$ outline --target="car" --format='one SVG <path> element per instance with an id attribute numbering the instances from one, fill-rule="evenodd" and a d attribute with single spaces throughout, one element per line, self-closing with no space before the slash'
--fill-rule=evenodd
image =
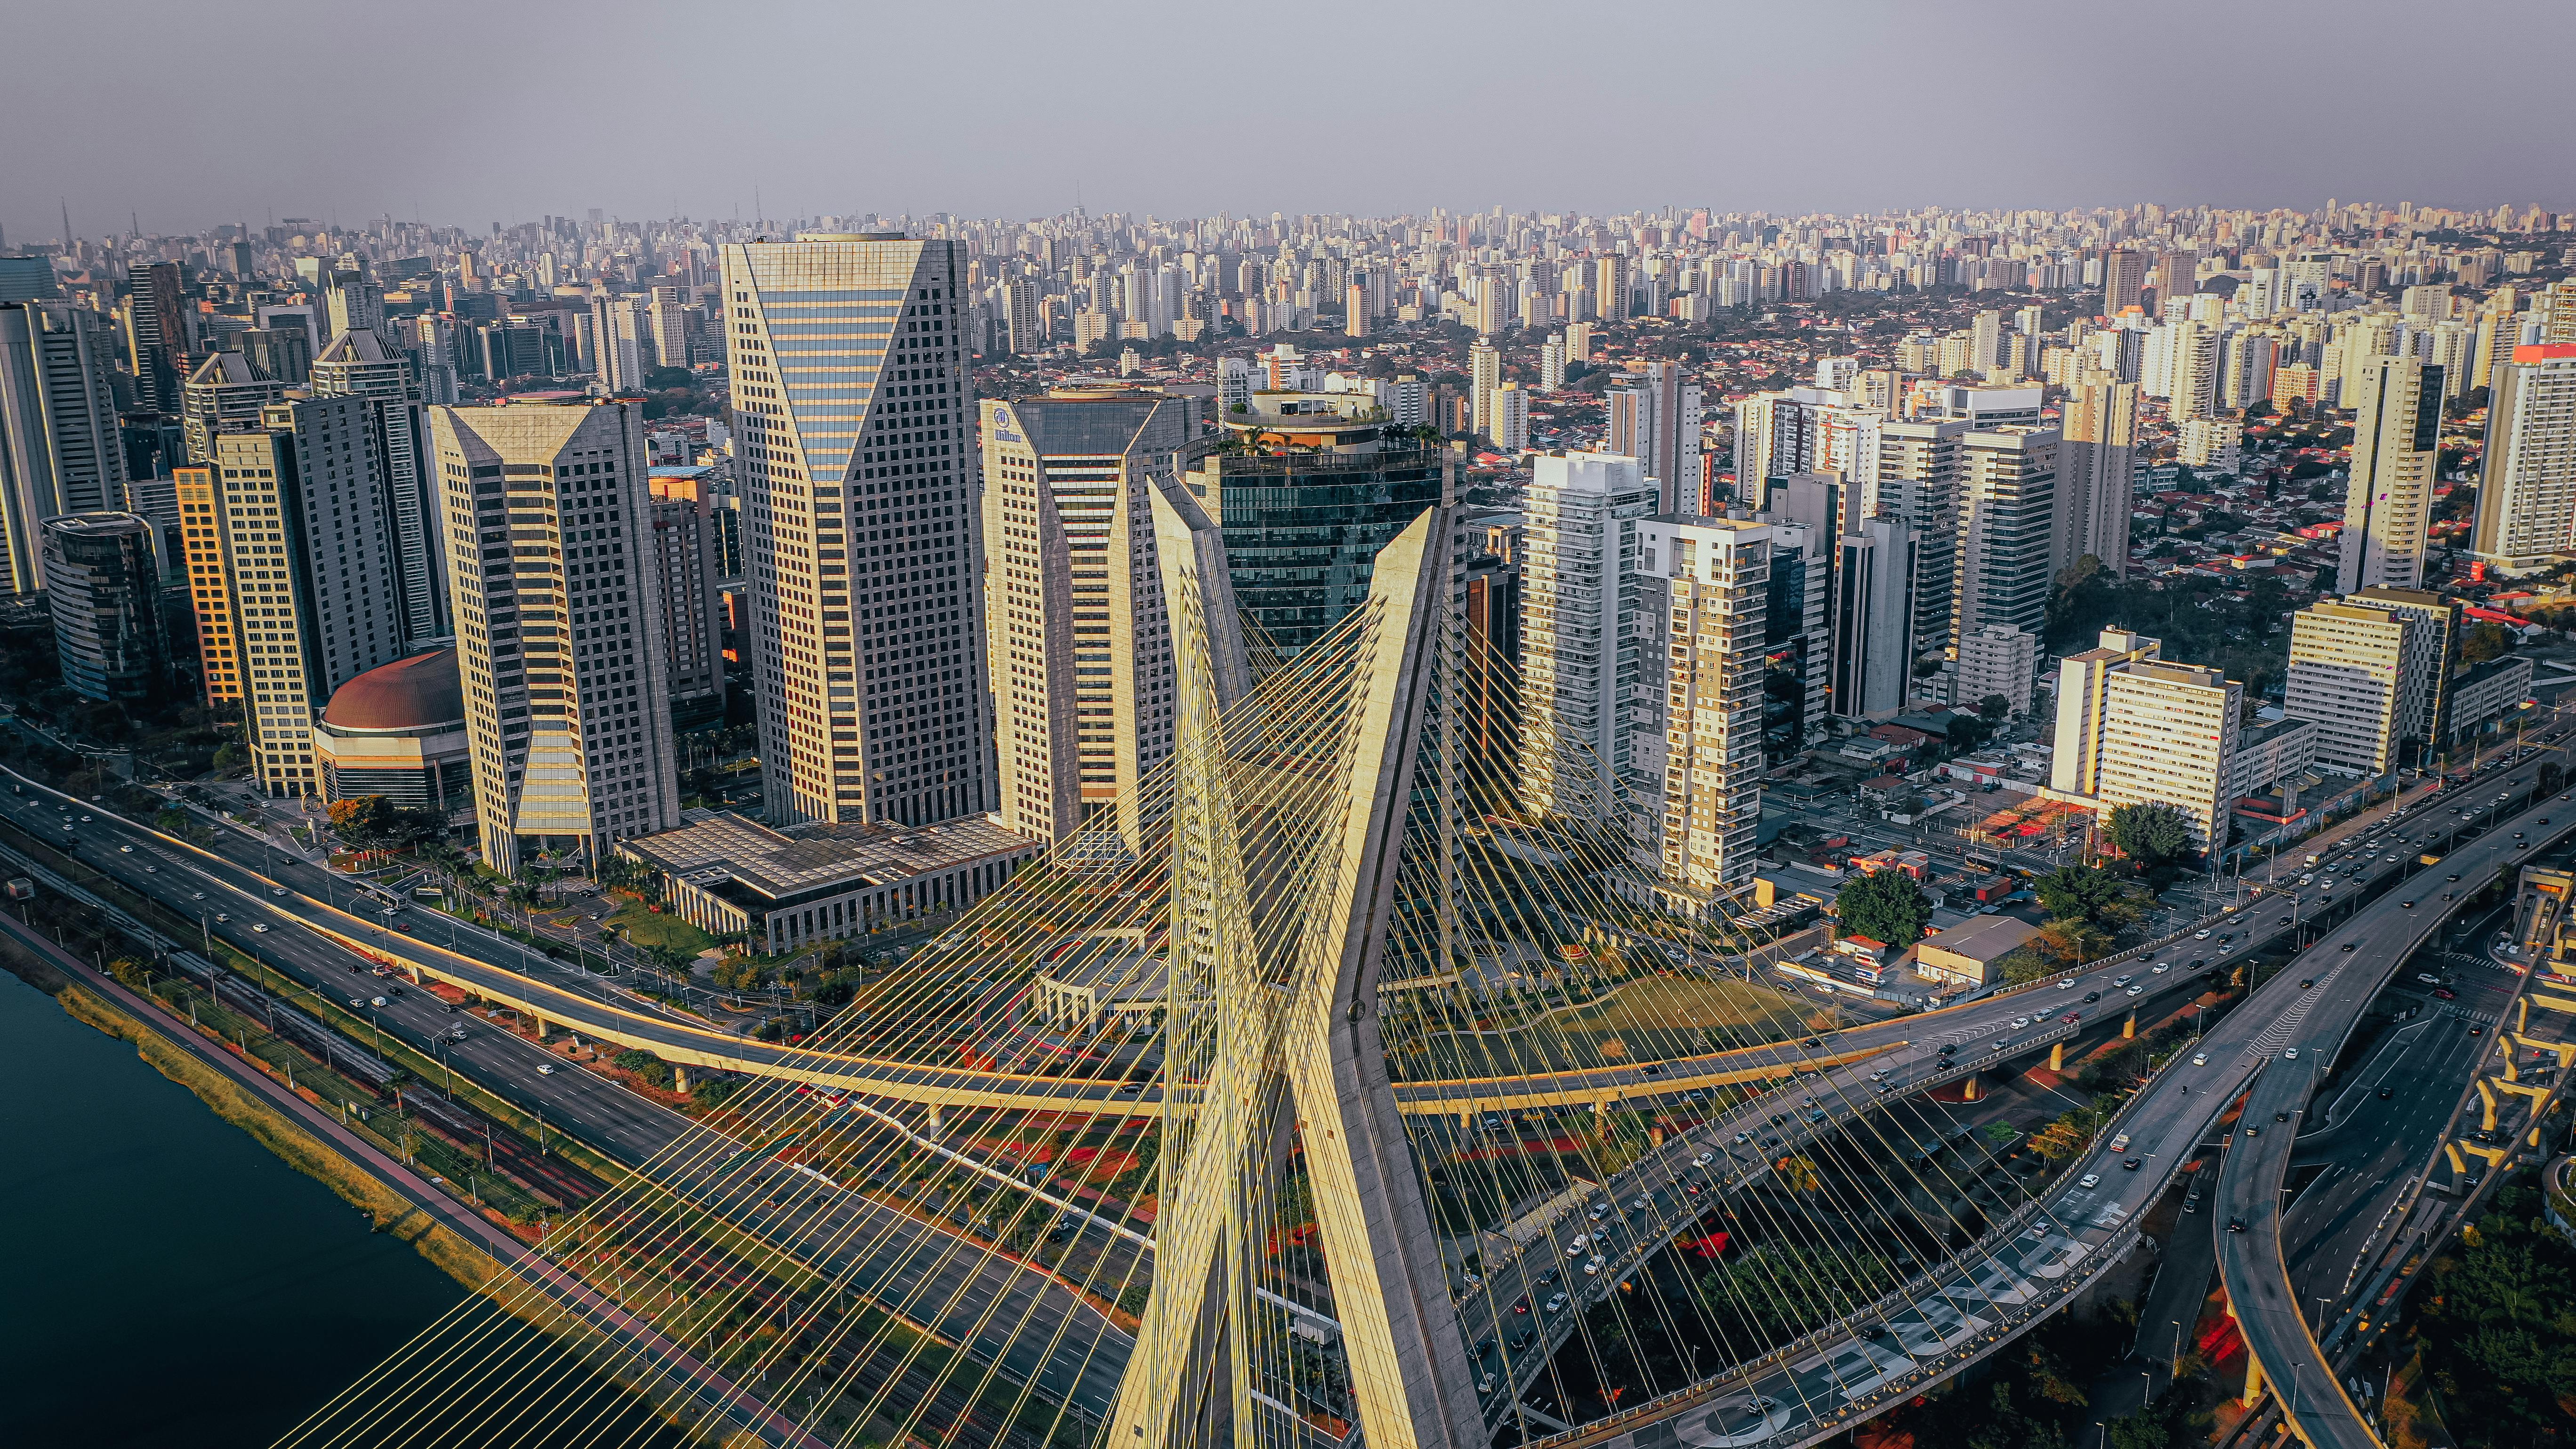
<path id="1" fill-rule="evenodd" d="M 1957 1043 L 1949 1042 L 1942 1045 L 1938 1050 L 1939 1055 L 1947 1056 L 1955 1054 L 1959 1048 Z"/>
<path id="2" fill-rule="evenodd" d="M 2150 974 L 2166 974 L 2171 968 L 2170 963 L 2160 963 L 2153 967 Z"/>
<path id="3" fill-rule="evenodd" d="M 2283 1055 L 2283 1060 L 2296 1060 L 2298 1056 L 2298 1049 L 2295 1047 L 2284 1048 Z"/>
<path id="4" fill-rule="evenodd" d="M 2057 989 L 2071 989 L 2077 984 L 2075 980 L 2071 978 L 2061 979 L 2057 984 Z"/>
<path id="5" fill-rule="evenodd" d="M 2129 974 L 2124 974 L 2114 978 L 2111 984 L 2115 987 L 2125 987 L 2132 981 L 2133 976 Z"/>
<path id="6" fill-rule="evenodd" d="M 1554 1315 L 1562 1312 L 1567 1302 L 1567 1295 L 1560 1292 L 1552 1296 L 1543 1306 L 1543 1312 L 1550 1315 Z"/>
<path id="7" fill-rule="evenodd" d="M 1641 1195 L 1631 1200 L 1629 1206 L 1632 1211 L 1641 1211 L 1647 1209 L 1651 1206 L 1651 1201 L 1648 1197 Z"/>
<path id="8" fill-rule="evenodd" d="M 551 1063 L 540 1063 L 537 1068 L 538 1074 L 550 1076 L 554 1074 L 555 1068 Z"/>
<path id="9" fill-rule="evenodd" d="M 1133 1080 L 1127 1080 L 1119 1082 L 1113 1090 L 1115 1094 L 1124 1095 L 1140 1094 L 1147 1087 L 1144 1082 Z"/>
<path id="10" fill-rule="evenodd" d="M 2376 1096 L 2383 1100 L 2392 1098 L 2394 1093 L 2392 1086 L 2383 1086 L 2378 1089 Z"/>
<path id="11" fill-rule="evenodd" d="M 2101 1180 L 2098 1174 L 2088 1173 L 2079 1179 L 2077 1186 L 2081 1189 L 2091 1189 L 2097 1187 Z"/>
<path id="12" fill-rule="evenodd" d="M 2415 978 L 2419 983 L 2430 985 L 2441 985 L 2441 978 L 2435 974 L 2424 972 L 2417 972 Z"/>
<path id="13" fill-rule="evenodd" d="M 1555 1268 L 1549 1267 L 1540 1273 L 1531 1281 L 1538 1286 L 1546 1286 L 1551 1285 L 1558 1281 L 1559 1273 Z"/>
<path id="14" fill-rule="evenodd" d="M 2446 987 L 2438 987 L 2433 990 L 2432 994 L 2439 999 L 2449 1000 L 2456 999 L 2456 992 Z"/>
<path id="15" fill-rule="evenodd" d="M 386 1007 L 389 1003 L 388 998 L 382 995 L 369 998 L 369 1005 L 380 1009 Z"/>
<path id="16" fill-rule="evenodd" d="M 1662 1064 L 1650 1062 L 1642 1065 L 1640 1069 L 1643 1075 L 1656 1076 L 1661 1074 L 1663 1070 Z"/>
<path id="17" fill-rule="evenodd" d="M 1496 1339 L 1489 1335 L 1479 1339 L 1471 1350 L 1471 1357 L 1481 1358 L 1495 1350 L 1498 1345 Z"/>
<path id="18" fill-rule="evenodd" d="M 230 920 L 228 913 L 217 912 L 213 918 L 216 923 L 224 923 Z"/>
<path id="19" fill-rule="evenodd" d="M 196 900 L 203 900 L 206 894 L 202 891 L 191 892 L 191 899 Z"/>
<path id="20" fill-rule="evenodd" d="M 93 823 L 93 817 L 87 814 L 84 814 L 79 817 L 81 823 Z"/>
<path id="21" fill-rule="evenodd" d="M 2473 1037 L 2483 1037 L 2483 1025 L 2474 1024 L 2470 1026 L 2468 1034 Z"/>
<path id="22" fill-rule="evenodd" d="M 1607 1264 L 1607 1260 L 1605 1256 L 1596 1255 L 1585 1263 L 1583 1271 L 1588 1276 L 1597 1276 Z"/>
<path id="23" fill-rule="evenodd" d="M 2031 1019 L 2025 1016 L 2014 1018 L 2009 1027 L 2016 1030 L 2027 1028 Z"/>
<path id="24" fill-rule="evenodd" d="M 2204 940 L 2209 939 L 2212 933 L 2209 929 L 2204 928 L 2194 932 L 2193 939 L 2198 940 Z"/>
<path id="25" fill-rule="evenodd" d="M 282 887 L 273 887 L 271 894 L 275 897 L 283 897 L 287 894 L 287 890 Z"/>
<path id="26" fill-rule="evenodd" d="M 2401 901 L 2401 908 L 2406 909 L 2413 909 L 2417 903 L 2411 899 Z"/>
<path id="27" fill-rule="evenodd" d="M 1523 1329 L 1509 1340 L 1510 1347 L 1516 1351 L 1524 1350 L 1536 1343 L 1537 1335 L 1535 1330 Z M 1527 1312 L 1526 1306 L 1520 1311 Z"/>
<path id="28" fill-rule="evenodd" d="M 1693 1159 L 1693 1165 L 1705 1167 L 1713 1161 L 1714 1153 L 1702 1152 Z"/>
<path id="29" fill-rule="evenodd" d="M 2135 997 L 2143 994 L 2145 990 L 2144 985 L 2132 985 L 2125 989 L 2124 995 Z"/>
<path id="30" fill-rule="evenodd" d="M 2306 886 L 2313 883 L 2315 876 L 2312 873 L 2308 874 L 2303 874 L 2297 878 L 2297 884 L 2301 886 Z"/>
<path id="31" fill-rule="evenodd" d="M 125 854 L 130 854 L 134 853 L 134 847 L 129 844 L 119 846 L 119 852 Z"/>
<path id="32" fill-rule="evenodd" d="M 2196 1213 L 2201 1199 L 2201 1193 L 2196 1188 L 2188 1194 L 2181 1210 L 2186 1213 Z"/>
<path id="33" fill-rule="evenodd" d="M 264 922 L 253 923 L 251 927 L 254 933 L 267 933 L 271 928 Z"/>
<path id="34" fill-rule="evenodd" d="M 2094 991 L 2088 991 L 2082 999 L 2087 1003 L 2091 1003 L 2098 1002 L 2101 998 L 2101 993 L 2098 990 Z"/>
<path id="35" fill-rule="evenodd" d="M 2192 1065 L 2197 1066 L 2205 1066 L 2208 1062 L 2208 1058 L 2207 1053 L 2203 1052 L 2194 1054 L 2192 1061 Z"/>
<path id="36" fill-rule="evenodd" d="M 1739 1131 L 1732 1140 L 1737 1144 L 1743 1144 L 1751 1141 L 1753 1135 L 1748 1131 Z"/>
<path id="37" fill-rule="evenodd" d="M 2244 1233 L 2247 1229 L 2245 1222 L 2241 1217 L 2231 1216 L 2228 1221 L 2228 1231 L 2232 1233 Z"/>
<path id="38" fill-rule="evenodd" d="M 2357 943 L 2351 942 L 2345 942 L 2339 949 L 2343 952 L 2351 952 L 2357 949 Z"/>
<path id="39" fill-rule="evenodd" d="M 2249 1139 L 2259 1137 L 2260 1129 L 2259 1125 L 2249 1125 L 2243 1128 L 2243 1135 Z"/>
<path id="40" fill-rule="evenodd" d="M 2080 1024 L 2082 1018 L 2079 1013 L 2069 1012 L 2062 1015 L 2060 1019 L 2063 1023 L 2070 1025 Z"/>
<path id="41" fill-rule="evenodd" d="M 2314 978 L 2302 978 L 2299 983 L 2301 989 L 2309 989 L 2314 987 L 2315 983 Z"/>
<path id="42" fill-rule="evenodd" d="M 1590 1245 L 1590 1238 L 1586 1235 L 1577 1235 L 1571 1240 L 1566 1253 L 1567 1258 L 1582 1257 Z"/>
<path id="43" fill-rule="evenodd" d="M 2142 1157 L 2127 1157 L 2121 1162 L 2124 1170 L 2134 1171 L 2142 1167 Z"/>

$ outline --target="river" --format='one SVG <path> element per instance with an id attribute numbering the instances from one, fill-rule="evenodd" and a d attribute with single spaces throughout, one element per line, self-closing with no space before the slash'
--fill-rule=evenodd
<path id="1" fill-rule="evenodd" d="M 284 1163 L 140 1059 L 132 1047 L 68 1017 L 52 999 L 0 971 L 0 1240 L 8 1259 L 0 1295 L 0 1418 L 7 1443 L 248 1449 L 269 1445 L 466 1297 L 464 1288 L 398 1240 L 371 1232 L 358 1210 Z M 634 1423 L 627 1413 L 600 1404 L 584 1429 Z M 671 1436 L 646 1430 L 638 1440 L 667 1443 Z"/>

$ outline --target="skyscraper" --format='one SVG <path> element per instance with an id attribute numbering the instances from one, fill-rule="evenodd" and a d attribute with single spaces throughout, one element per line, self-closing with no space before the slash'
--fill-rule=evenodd
<path id="1" fill-rule="evenodd" d="M 990 657 L 999 769 L 999 805 L 1003 826 L 1039 840 L 1061 840 L 1087 827 L 1113 831 L 1132 848 L 1141 843 L 1143 821 L 1133 817 L 1141 780 L 1171 751 L 1175 716 L 1170 636 L 1150 503 L 1153 489 L 1175 485 L 1194 448 L 1183 401 L 1148 392 L 1072 387 L 1018 402 L 983 405 L 984 536 L 991 540 L 985 611 L 993 634 Z"/>
<path id="2" fill-rule="evenodd" d="M 676 286 L 655 286 L 651 290 L 646 316 L 651 340 L 651 366 L 686 369 L 690 365 L 688 346 L 688 308 L 683 288 Z"/>
<path id="3" fill-rule="evenodd" d="M 2319 601 L 2294 615 L 2283 703 L 2289 716 L 2317 723 L 2316 763 L 2338 773 L 2368 778 L 2388 773 L 2413 758 L 2407 743 L 2432 740 L 2440 722 L 2439 692 L 2446 678 L 2455 607 L 2429 594 L 2400 590 L 2373 590 L 2340 600 Z"/>
<path id="4" fill-rule="evenodd" d="M 1885 721 L 1903 711 L 1911 672 L 1912 586 L 1915 575 L 1914 530 L 1900 519 L 1884 516 L 1861 519 L 1839 538 L 1833 581 L 1832 683 L 1831 710 L 1836 716 L 1856 720 Z"/>
<path id="5" fill-rule="evenodd" d="M 238 629 L 239 608 L 231 593 L 232 582 L 215 471 L 210 465 L 174 468 L 173 489 L 182 526 L 182 547 L 197 635 L 203 696 L 211 707 L 243 699 L 247 676 Z"/>
<path id="6" fill-rule="evenodd" d="M 421 392 L 413 377 L 408 357 L 372 328 L 340 333 L 312 363 L 311 390 L 315 396 L 364 398 L 374 414 L 393 525 L 393 553 L 407 637 L 419 641 L 451 634 L 446 550 L 440 545 L 436 491 L 427 457 L 427 434 Z"/>
<path id="7" fill-rule="evenodd" d="M 1491 394 L 1501 383 L 1500 351 L 1493 343 L 1490 335 L 1482 335 L 1470 349 L 1470 428 L 1478 436 L 1491 436 Z"/>
<path id="8" fill-rule="evenodd" d="M 1637 525 L 1638 619 L 1645 626 L 1636 669 L 1644 688 L 1639 713 L 1642 786 L 1638 855 L 1657 869 L 1662 903 L 1688 916 L 1706 915 L 1751 884 L 1761 807 L 1764 727 L 1764 676 L 1773 528 L 1753 522 L 1662 514 Z"/>
<path id="9" fill-rule="evenodd" d="M 644 390 L 649 346 L 649 326 L 643 314 L 643 303 L 632 297 L 600 295 L 591 298 L 595 355 L 595 371 L 601 391 L 609 395 L 631 394 Z"/>
<path id="10" fill-rule="evenodd" d="M 1639 458 L 1647 473 L 1659 486 L 1659 512 L 1682 512 L 1696 498 L 1699 471 L 1701 391 L 1697 384 L 1684 384 L 1679 363 L 1651 361 L 1633 386 L 1611 390 L 1604 398 L 1608 429 L 1606 450 Z M 1779 476 L 1776 467 L 1768 476 Z"/>
<path id="11" fill-rule="evenodd" d="M 1527 494 L 1527 553 L 1524 588 L 1521 781 L 1523 798 L 1535 810 L 1589 819 L 1615 819 L 1625 808 L 1652 807 L 1654 792 L 1632 758 L 1632 735 L 1640 732 L 1639 710 L 1655 710 L 1663 675 L 1660 651 L 1652 660 L 1625 641 L 1630 626 L 1642 615 L 1638 522 L 1655 514 L 1655 492 L 1638 459 L 1602 452 L 1539 456 Z M 1642 728 L 1661 738 L 1659 711 Z"/>
<path id="12" fill-rule="evenodd" d="M 161 611 L 160 575 L 152 523 L 130 513 L 102 512 L 59 515 L 44 522 L 42 552 L 50 610 L 64 686 L 79 696 L 102 701 L 150 700 L 167 682 L 171 657 Z"/>
<path id="13" fill-rule="evenodd" d="M 2576 343 L 2519 345 L 2493 371 L 2473 548 L 2477 557 L 2496 567 L 2540 566 L 2556 553 L 2576 546 Z"/>
<path id="14" fill-rule="evenodd" d="M 2438 453 L 2443 391 L 2442 369 L 2404 358 L 2374 357 L 2364 363 L 2342 400 L 2355 414 L 2337 592 L 2348 594 L 2376 585 L 2412 590 L 2423 583 L 2427 533 Z"/>
<path id="15" fill-rule="evenodd" d="M 928 823 L 993 808 L 989 699 L 983 667 L 978 522 L 968 473 L 971 408 L 959 289 L 967 267 L 963 244 L 882 234 L 810 234 L 792 242 L 732 244 L 723 249 L 723 293 L 749 539 L 750 624 L 768 820 Z"/>
<path id="16" fill-rule="evenodd" d="M 1992 625 L 2007 625 L 2040 634 L 2052 583 L 2051 550 L 2056 531 L 2060 434 L 2052 429 L 2015 426 L 1966 432 L 1960 439 L 1959 546 L 1955 569 L 1952 640 Z"/>
<path id="17" fill-rule="evenodd" d="M 666 701 L 675 735 L 723 723 L 727 683 L 723 653 L 724 611 L 718 585 L 715 494 L 670 492 L 654 485 L 650 502 L 650 547 L 659 557 L 658 625 L 662 634 L 668 695 Z"/>
<path id="18" fill-rule="evenodd" d="M 285 384 L 258 369 L 245 354 L 237 351 L 219 351 L 207 354 L 182 385 L 182 427 L 185 460 L 200 464 L 211 461 L 215 434 L 255 427 L 264 407 L 284 396 Z"/>
<path id="19" fill-rule="evenodd" d="M 595 865 L 608 841 L 676 827 L 679 811 L 662 606 L 667 586 L 652 534 L 641 404 L 627 401 L 433 409 L 428 417 L 456 598 L 458 661 L 465 692 L 478 824 L 485 863 L 508 876 L 536 853 Z"/>
<path id="20" fill-rule="evenodd" d="M 2068 390 L 2062 408 L 2061 487 L 2067 497 L 2062 511 L 2072 534 L 2054 553 L 2068 561 L 2090 555 L 2115 577 L 2125 577 L 2128 564 L 2136 426 L 2136 386 L 2097 372 L 2086 372 Z"/>
<path id="21" fill-rule="evenodd" d="M 2115 248 L 2103 256 L 2104 292 L 2103 315 L 2112 318 L 2141 305 L 2145 271 L 2144 256 L 2130 248 Z"/>
<path id="22" fill-rule="evenodd" d="M 312 721 L 342 682 L 408 652 L 394 554 L 392 518 L 373 411 L 362 398 L 286 399 L 264 408 L 257 430 L 216 435 L 211 516 L 223 571 L 220 588 L 235 630 L 228 652 L 237 665 L 256 780 L 272 797 L 315 796 L 324 788 L 312 752 Z"/>
<path id="23" fill-rule="evenodd" d="M 1012 276 L 1001 284 L 1000 290 L 1006 346 L 1014 355 L 1029 356 L 1042 351 L 1049 345 L 1042 297 L 1036 279 L 1026 276 Z"/>
<path id="24" fill-rule="evenodd" d="M 180 383 L 189 355 L 186 306 L 180 269 L 177 263 L 136 263 L 129 267 L 129 292 L 125 302 L 126 342 L 141 400 L 159 412 L 174 414 L 180 413 Z"/>
<path id="25" fill-rule="evenodd" d="M 111 338 L 99 315 L 64 301 L 0 302 L 0 589 L 23 596 L 43 588 L 39 531 L 42 520 L 59 514 L 108 511 L 123 504 L 128 473 L 109 376 L 113 368 Z"/>

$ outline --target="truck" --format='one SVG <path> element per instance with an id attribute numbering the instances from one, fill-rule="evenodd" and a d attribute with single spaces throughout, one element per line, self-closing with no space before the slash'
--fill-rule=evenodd
<path id="1" fill-rule="evenodd" d="M 2321 863 L 2322 853 L 2312 852 L 2305 855 L 2304 862 L 2307 867 L 2314 867 Z"/>
<path id="2" fill-rule="evenodd" d="M 2110 1150 L 2115 1153 L 2126 1152 L 2131 1140 L 2131 1134 L 2123 1132 L 2114 1137 L 2110 1145 Z"/>
<path id="3" fill-rule="evenodd" d="M 31 900 L 37 892 L 33 880 L 24 876 L 11 878 L 6 882 L 5 891 L 6 897 L 11 900 Z"/>

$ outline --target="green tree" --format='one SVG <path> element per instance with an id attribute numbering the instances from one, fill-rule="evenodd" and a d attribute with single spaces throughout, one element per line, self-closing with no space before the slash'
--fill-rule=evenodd
<path id="1" fill-rule="evenodd" d="M 2152 801 L 2118 806 L 2107 816 L 2106 830 L 2114 846 L 2145 871 L 2186 860 L 2194 851 L 2187 820 L 2177 807 Z"/>
<path id="2" fill-rule="evenodd" d="M 1918 882 L 1901 870 L 1881 869 L 1844 885 L 1835 900 L 1843 936 L 1861 935 L 1901 952 L 1920 940 L 1931 915 L 1931 904 Z"/>
<path id="3" fill-rule="evenodd" d="M 1979 716 L 1989 721 L 1999 721 L 2007 717 L 2011 712 L 2011 700 L 2000 694 L 1989 694 L 1978 701 L 1977 710 Z"/>
<path id="4" fill-rule="evenodd" d="M 2512 648 L 2512 637 L 2503 625 L 2492 622 L 2480 622 L 2465 632 L 2461 644 L 2461 657 L 2468 663 L 2479 663 L 2498 657 Z"/>
<path id="5" fill-rule="evenodd" d="M 2051 918 L 2078 920 L 2113 933 L 2137 923 L 2143 916 L 2145 903 L 2136 887 L 2104 869 L 2067 865 L 2036 878 L 2033 886 L 2045 913 Z"/>

